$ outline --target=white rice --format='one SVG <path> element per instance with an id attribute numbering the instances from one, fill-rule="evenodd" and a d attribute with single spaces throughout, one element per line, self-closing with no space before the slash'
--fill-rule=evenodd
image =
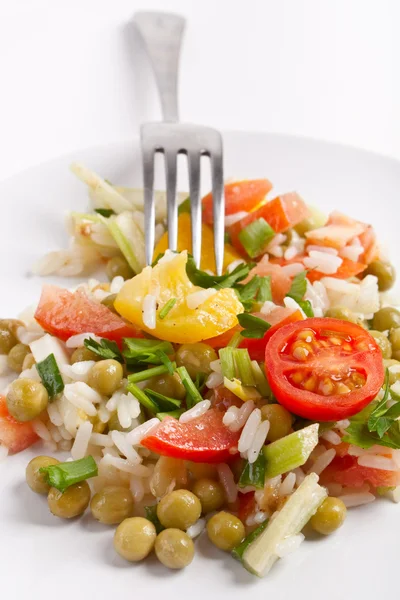
<path id="1" fill-rule="evenodd" d="M 211 370 L 217 373 L 221 373 L 222 371 L 221 365 L 221 361 L 222 360 L 218 359 L 217 360 L 210 362 L 210 366 Z"/>
<path id="2" fill-rule="evenodd" d="M 359 457 L 358 457 L 357 461 L 360 466 L 367 467 L 380 470 L 393 471 L 397 471 L 399 468 L 395 461 L 383 456 L 364 455 Z"/>
<path id="3" fill-rule="evenodd" d="M 91 434 L 89 443 L 96 446 L 107 447 L 111 447 L 115 444 L 114 443 L 110 436 L 105 434 L 97 433 L 96 432 Z"/>
<path id="4" fill-rule="evenodd" d="M 62 437 L 59 431 L 58 427 L 57 427 L 52 423 L 50 422 L 48 425 L 48 429 L 53 440 L 57 443 L 61 441 L 62 439 Z"/>
<path id="5" fill-rule="evenodd" d="M 68 431 L 64 425 L 61 425 L 57 427 L 62 437 L 65 441 L 71 441 L 73 437 L 69 431 Z"/>
<path id="6" fill-rule="evenodd" d="M 18 338 L 20 342 L 26 345 L 29 345 L 34 341 L 44 336 L 44 332 L 43 330 L 37 331 L 28 330 L 27 328 L 23 327 L 18 327 L 16 333 Z"/>
<path id="7" fill-rule="evenodd" d="M 335 457 L 336 453 L 335 449 L 331 448 L 333 449 L 326 450 L 317 458 L 312 466 L 307 473 L 316 473 L 317 475 L 321 474 L 324 469 L 330 464 Z"/>
<path id="8" fill-rule="evenodd" d="M 145 493 L 144 482 L 143 484 L 143 479 L 133 474 L 130 478 L 130 489 L 134 502 L 139 502 L 144 499 L 143 498 Z"/>
<path id="9" fill-rule="evenodd" d="M 122 288 L 125 282 L 123 277 L 121 276 L 117 276 L 112 279 L 110 286 L 110 293 L 113 294 L 117 294 Z"/>
<path id="10" fill-rule="evenodd" d="M 22 379 L 27 378 L 32 379 L 36 381 L 41 381 L 41 379 L 35 365 L 29 369 L 26 369 L 21 372 L 18 377 Z"/>
<path id="11" fill-rule="evenodd" d="M 271 313 L 277 306 L 274 302 L 268 300 L 264 302 L 260 310 L 260 311 L 262 314 L 267 315 Z"/>
<path id="12" fill-rule="evenodd" d="M 129 396 L 125 394 L 121 394 L 117 404 L 117 414 L 119 422 L 123 428 L 127 428 L 131 427 L 132 422 L 131 407 L 131 400 Z M 136 400 L 139 405 L 139 402 L 132 395 L 132 400 Z M 140 413 L 140 406 L 139 408 L 139 415 Z"/>
<path id="13" fill-rule="evenodd" d="M 299 250 L 294 246 L 289 246 L 284 253 L 284 256 L 285 260 L 291 260 L 296 256 L 299 254 Z"/>
<path id="14" fill-rule="evenodd" d="M 188 410 L 183 413 L 179 418 L 179 422 L 186 423 L 192 420 L 197 418 L 206 413 L 209 409 L 211 405 L 210 400 L 204 400 L 199 402 L 194 406 Z"/>
<path id="15" fill-rule="evenodd" d="M 321 272 L 327 275 L 335 274 L 342 263 L 343 259 L 337 256 L 324 252 L 311 250 L 308 256 L 303 259 L 304 266 L 308 269 L 316 269 Z"/>
<path id="16" fill-rule="evenodd" d="M 88 332 L 86 333 L 77 334 L 75 335 L 70 337 L 66 342 L 66 344 L 67 348 L 71 348 L 72 349 L 84 346 L 84 341 L 89 338 L 97 342 L 101 342 L 101 338 L 94 334 L 95 333 Z"/>
<path id="17" fill-rule="evenodd" d="M 289 472 L 291 473 L 288 473 L 283 481 L 280 485 L 278 490 L 278 494 L 281 498 L 282 497 L 289 495 L 293 492 L 295 484 L 296 484 L 296 474 L 293 472 Z"/>
<path id="18" fill-rule="evenodd" d="M 332 430 L 328 430 L 323 433 L 320 437 L 325 440 L 334 445 L 337 445 L 341 443 L 341 438 L 337 433 Z"/>
<path id="19" fill-rule="evenodd" d="M 50 432 L 44 423 L 39 419 L 36 419 L 32 421 L 32 427 L 35 432 L 42 440 L 51 442 L 52 441 L 52 437 Z"/>
<path id="20" fill-rule="evenodd" d="M 157 301 L 156 297 L 152 294 L 148 294 L 143 298 L 142 309 L 142 319 L 145 326 L 150 329 L 155 329 L 156 325 L 156 309 Z"/>
<path id="21" fill-rule="evenodd" d="M 135 475 L 139 477 L 148 477 L 150 473 L 147 467 L 141 464 L 133 464 L 126 460 L 117 456 L 112 455 L 110 452 L 107 452 L 101 460 L 99 465 L 106 466 L 112 466 L 121 471 Z M 112 450 L 107 448 L 106 450 Z"/>
<path id="22" fill-rule="evenodd" d="M 94 298 L 100 302 L 101 302 L 110 295 L 110 293 L 102 289 L 98 288 L 93 293 Z"/>
<path id="23" fill-rule="evenodd" d="M 127 434 L 119 431 L 113 430 L 110 434 L 112 440 L 117 448 L 127 459 L 132 465 L 138 464 L 141 462 L 141 458 L 137 452 L 132 446 L 132 445 L 127 438 Z"/>
<path id="24" fill-rule="evenodd" d="M 303 470 L 299 467 L 293 470 L 294 475 L 295 473 L 296 479 L 296 487 L 300 487 L 299 486 L 304 480 L 306 476 Z"/>
<path id="25" fill-rule="evenodd" d="M 205 383 L 208 388 L 210 389 L 214 389 L 219 386 L 223 383 L 224 379 L 222 374 L 217 372 L 212 372 L 208 377 Z"/>
<path id="26" fill-rule="evenodd" d="M 392 454 L 392 457 L 394 451 L 391 449 L 383 446 L 375 445 L 367 449 L 363 449 L 357 446 L 350 445 L 348 450 L 348 454 L 352 456 L 361 457 L 367 455 L 374 455 L 372 456 L 381 455 L 385 455 Z"/>
<path id="27" fill-rule="evenodd" d="M 207 289 L 201 290 L 188 295 L 186 298 L 186 304 L 190 310 L 194 310 L 198 308 L 202 304 L 217 293 L 217 290 L 213 288 L 209 288 Z"/>
<path id="28" fill-rule="evenodd" d="M 372 275 L 368 275 L 359 283 L 353 283 L 335 278 L 329 277 L 324 277 L 320 282 L 325 286 L 331 307 L 339 306 L 347 308 L 362 316 L 374 313 L 380 308 L 380 302 L 378 286 L 376 277 Z"/>
<path id="29" fill-rule="evenodd" d="M 372 493 L 368 492 L 361 492 L 359 493 L 346 494 L 338 496 L 339 499 L 342 500 L 346 507 L 348 508 L 370 503 L 376 499 Z"/>
<path id="30" fill-rule="evenodd" d="M 73 381 L 82 381 L 86 383 L 88 379 L 89 373 L 91 369 L 95 363 L 95 361 L 79 361 L 72 365 L 66 364 L 61 366 L 60 370 L 62 375 L 65 375 Z"/>
<path id="31" fill-rule="evenodd" d="M 280 558 L 284 558 L 298 549 L 303 541 L 304 541 L 305 537 L 302 533 L 295 535 L 289 536 L 280 542 L 276 545 L 275 550 L 276 555 Z"/>
<path id="32" fill-rule="evenodd" d="M 284 299 L 284 304 L 286 308 L 290 308 L 291 309 L 300 311 L 305 320 L 306 316 L 304 312 L 298 303 L 292 298 L 288 296 L 287 295 Z"/>
<path id="33" fill-rule="evenodd" d="M 225 216 L 225 227 L 229 227 L 235 223 L 241 220 L 249 214 L 245 211 L 242 211 L 228 215 Z"/>
<path id="34" fill-rule="evenodd" d="M 62 425 L 63 424 L 63 420 L 58 408 L 58 403 L 53 401 L 53 402 L 48 404 L 47 408 L 47 412 L 50 420 L 54 425 L 58 427 Z"/>
<path id="35" fill-rule="evenodd" d="M 249 416 L 244 426 L 239 439 L 238 445 L 238 449 L 240 453 L 244 453 L 248 451 L 252 444 L 257 431 L 257 429 L 261 422 L 261 413 L 260 409 L 256 408 L 252 412 Z"/>
<path id="36" fill-rule="evenodd" d="M 110 420 L 111 414 L 107 409 L 104 403 L 105 402 L 101 402 L 98 408 L 97 415 L 99 419 L 102 423 L 106 423 Z"/>
<path id="37" fill-rule="evenodd" d="M 10 370 L 8 364 L 7 355 L 0 355 L 0 376 L 4 376 L 9 374 L 10 372 Z"/>
<path id="38" fill-rule="evenodd" d="M 348 428 L 350 424 L 350 420 L 348 419 L 344 419 L 337 422 L 336 425 L 339 429 L 344 429 L 344 430 Z"/>
<path id="39" fill-rule="evenodd" d="M 320 252 L 330 254 L 336 256 L 338 256 L 338 250 L 334 249 L 334 248 L 322 246 L 314 245 L 308 245 L 307 248 L 307 253 L 314 252 Z"/>
<path id="40" fill-rule="evenodd" d="M 74 382 L 76 383 L 66 385 L 64 389 L 64 395 L 69 402 L 79 409 L 81 409 L 89 416 L 94 416 L 98 413 L 93 403 L 100 403 L 102 399 L 100 394 L 83 382 Z"/>
<path id="41" fill-rule="evenodd" d="M 245 424 L 248 418 L 253 410 L 255 405 L 253 399 L 248 401 L 243 403 L 243 404 L 240 408 L 235 421 L 229 425 L 229 429 L 234 432 L 239 431 Z"/>
<path id="42" fill-rule="evenodd" d="M 64 364 L 69 364 L 69 358 L 65 349 L 65 344 L 53 336 L 46 334 L 30 344 L 30 349 L 36 362 L 39 362 L 47 358 L 51 354 L 53 354 L 59 367 Z"/>
<path id="43" fill-rule="evenodd" d="M 204 531 L 206 524 L 206 522 L 204 518 L 200 518 L 200 519 L 186 530 L 187 535 L 191 538 L 193 539 L 197 537 Z"/>
<path id="44" fill-rule="evenodd" d="M 228 408 L 223 417 L 223 424 L 227 427 L 229 428 L 232 424 L 236 422 L 239 412 L 239 408 L 235 406 L 232 406 Z"/>
<path id="45" fill-rule="evenodd" d="M 250 464 L 254 463 L 257 459 L 262 448 L 265 442 L 270 426 L 269 420 L 265 420 L 258 425 L 257 429 L 247 453 L 248 460 Z"/>
<path id="46" fill-rule="evenodd" d="M 237 267 L 242 264 L 245 264 L 245 261 L 241 259 L 237 259 L 237 260 L 231 262 L 227 267 L 227 272 L 230 273 Z"/>
<path id="47" fill-rule="evenodd" d="M 289 277 L 293 277 L 304 270 L 304 265 L 300 263 L 291 263 L 293 264 L 286 265 L 282 267 L 282 273 L 283 273 Z"/>
<path id="48" fill-rule="evenodd" d="M 127 434 L 127 442 L 134 446 L 139 445 L 142 439 L 147 436 L 154 433 L 158 428 L 160 424 L 159 419 L 155 417 L 140 425 Z"/>
<path id="49" fill-rule="evenodd" d="M 232 503 L 236 501 L 238 492 L 237 486 L 235 483 L 233 474 L 231 470 L 228 465 L 224 463 L 217 464 L 217 469 L 220 481 L 224 489 L 226 498 L 228 503 Z"/>
<path id="50" fill-rule="evenodd" d="M 325 288 L 323 284 L 319 281 L 317 281 L 312 284 L 307 280 L 307 287 L 304 299 L 310 301 L 315 317 L 323 317 L 330 305 L 329 299 Z"/>
<path id="51" fill-rule="evenodd" d="M 90 439 L 92 433 L 93 427 L 92 423 L 89 421 L 85 421 L 77 428 L 76 436 L 71 449 L 71 455 L 74 460 L 77 460 L 83 458 L 87 452 Z"/>

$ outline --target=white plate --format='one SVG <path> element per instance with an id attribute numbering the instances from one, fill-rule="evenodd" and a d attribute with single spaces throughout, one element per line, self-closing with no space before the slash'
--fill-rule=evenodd
<path id="1" fill-rule="evenodd" d="M 34 495 L 24 483 L 24 468 L 33 453 L 29 451 L 6 460 L 0 467 L 0 555 L 2 596 L 12 598 L 50 599 L 138 597 L 142 592 L 149 598 L 204 600 L 204 596 L 237 600 L 245 593 L 254 600 L 270 597 L 333 600 L 344 596 L 368 600 L 392 591 L 391 573 L 395 579 L 398 566 L 398 532 L 400 528 L 400 508 L 386 500 L 375 501 L 372 505 L 350 510 L 344 527 L 330 538 L 305 542 L 298 552 L 280 561 L 263 581 L 253 577 L 231 558 L 212 547 L 203 535 L 196 543 L 196 556 L 191 566 L 182 572 L 169 572 L 152 558 L 139 565 L 131 565 L 115 555 L 112 543 L 113 529 L 94 522 L 88 513 L 78 521 L 64 522 L 49 515 L 45 498 Z M 392 257 L 397 258 L 400 247 L 399 225 L 400 162 L 354 149 L 306 139 L 275 135 L 230 133 L 225 135 L 226 177 L 269 177 L 278 192 L 296 190 L 309 202 L 326 210 L 338 209 L 375 225 L 381 238 L 390 248 Z M 79 160 L 114 182 L 140 184 L 140 166 L 138 142 L 133 141 L 85 151 L 38 166 L 0 184 L 1 211 L 0 264 L 2 291 L 0 298 L 1 317 L 10 317 L 38 299 L 42 280 L 28 275 L 32 262 L 48 250 L 63 246 L 67 240 L 62 215 L 72 209 L 82 211 L 87 204 L 86 189 L 68 171 L 71 160 Z"/>

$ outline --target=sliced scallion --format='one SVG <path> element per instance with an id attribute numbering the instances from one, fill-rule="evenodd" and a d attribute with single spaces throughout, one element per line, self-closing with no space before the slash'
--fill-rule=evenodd
<path id="1" fill-rule="evenodd" d="M 42 361 L 36 364 L 36 369 L 42 381 L 42 382 L 48 393 L 50 400 L 60 393 L 64 390 L 64 383 L 55 358 L 54 354 L 51 354 Z"/>
<path id="2" fill-rule="evenodd" d="M 168 366 L 164 365 L 154 367 L 135 373 L 128 375 L 128 381 L 131 383 L 137 383 L 151 378 L 152 377 L 164 374 L 169 373 L 170 370 Z M 172 363 L 172 365 L 176 366 L 176 363 Z"/>
<path id="3" fill-rule="evenodd" d="M 171 298 L 163 307 L 159 312 L 158 317 L 159 315 L 159 319 L 163 320 L 169 313 L 177 302 L 177 298 Z"/>
<path id="4" fill-rule="evenodd" d="M 160 393 L 154 391 L 146 387 L 144 391 L 150 399 L 151 399 L 155 402 L 161 411 L 172 411 L 178 409 L 181 405 L 181 401 L 179 400 L 168 397 Z"/>
<path id="5" fill-rule="evenodd" d="M 131 393 L 139 402 L 142 406 L 154 414 L 160 411 L 159 406 L 142 390 L 134 383 L 130 382 L 127 387 L 127 391 Z"/>
<path id="6" fill-rule="evenodd" d="M 187 393 L 186 403 L 188 408 L 190 408 L 199 402 L 201 402 L 203 399 L 200 393 L 191 379 L 186 367 L 182 366 L 177 368 L 177 373 L 178 373 L 185 388 Z"/>
<path id="7" fill-rule="evenodd" d="M 239 235 L 239 239 L 248 254 L 251 258 L 255 258 L 264 252 L 265 248 L 275 235 L 274 231 L 270 225 L 263 218 L 259 218 L 243 228 Z"/>
<path id="8" fill-rule="evenodd" d="M 72 485 L 80 482 L 92 477 L 97 476 L 98 472 L 97 464 L 92 456 L 88 456 L 81 459 L 40 468 L 39 471 L 44 474 L 47 482 L 50 486 L 54 487 L 63 493 L 66 489 Z"/>

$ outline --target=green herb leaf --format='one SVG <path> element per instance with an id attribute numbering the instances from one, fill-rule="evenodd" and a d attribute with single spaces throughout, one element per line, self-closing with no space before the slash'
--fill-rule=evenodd
<path id="1" fill-rule="evenodd" d="M 187 197 L 178 207 L 178 215 L 180 215 L 183 213 L 190 213 L 191 211 L 191 204 L 190 197 Z"/>
<path id="2" fill-rule="evenodd" d="M 177 302 L 177 298 L 171 298 L 163 307 L 159 312 L 158 315 L 159 319 L 163 320 L 169 313 Z"/>
<path id="3" fill-rule="evenodd" d="M 104 359 L 114 359 L 120 362 L 124 362 L 122 356 L 118 346 L 115 342 L 104 338 L 99 342 L 98 342 L 91 338 L 89 338 L 84 340 L 85 347 Z"/>
<path id="4" fill-rule="evenodd" d="M 172 344 L 166 341 L 144 339 L 138 338 L 124 338 L 123 340 L 124 344 L 123 355 L 129 364 L 133 364 L 148 363 L 157 365 L 163 363 L 160 352 L 164 353 L 166 355 L 173 354 L 174 350 Z"/>
<path id="5" fill-rule="evenodd" d="M 266 247 L 275 235 L 275 232 L 269 224 L 263 218 L 259 218 L 242 229 L 239 234 L 239 239 L 248 254 L 251 258 L 255 258 L 264 252 Z"/>
<path id="6" fill-rule="evenodd" d="M 72 485 L 80 482 L 92 477 L 97 476 L 98 472 L 97 464 L 91 455 L 87 457 L 74 461 L 56 464 L 40 468 L 39 471 L 45 474 L 46 481 L 50 486 L 54 487 L 63 493 L 66 489 Z"/>
<path id="7" fill-rule="evenodd" d="M 262 338 L 268 329 L 272 326 L 267 322 L 260 318 L 250 314 L 246 313 L 242 313 L 238 315 L 238 320 L 240 324 L 245 329 L 241 333 L 242 337 L 253 338 Z"/>
<path id="8" fill-rule="evenodd" d="M 153 414 L 157 414 L 160 410 L 158 404 L 153 400 L 142 390 L 134 383 L 130 382 L 127 387 L 127 391 L 131 393 L 138 400 L 141 405 Z"/>
<path id="9" fill-rule="evenodd" d="M 164 412 L 173 411 L 181 407 L 181 401 L 179 400 L 168 397 L 160 393 L 154 391 L 148 388 L 145 388 L 144 392 L 158 407 L 158 412 Z"/>
<path id="10" fill-rule="evenodd" d="M 203 399 L 200 393 L 193 382 L 187 370 L 184 366 L 176 368 L 177 373 L 178 373 L 187 392 L 186 403 L 188 409 L 190 408 L 199 402 L 203 400 Z"/>
<path id="11" fill-rule="evenodd" d="M 114 210 L 110 209 L 100 208 L 96 209 L 94 209 L 94 213 L 95 212 L 106 218 L 108 218 L 111 216 L 116 214 Z"/>
<path id="12" fill-rule="evenodd" d="M 388 411 L 387 402 L 389 398 L 389 371 L 390 370 L 386 369 L 385 378 L 385 382 L 384 384 L 385 388 L 384 395 L 382 399 L 376 406 L 372 411 L 369 417 L 367 425 L 370 432 L 376 431 L 382 427 L 382 418 L 386 415 Z M 379 437 L 382 437 L 383 433 L 381 436 L 378 432 Z M 389 428 L 390 424 L 387 428 L 384 432 Z"/>
<path id="13" fill-rule="evenodd" d="M 293 278 L 291 286 L 289 291 L 287 295 L 299 303 L 303 298 L 306 292 L 307 286 L 307 278 L 306 280 L 307 271 L 302 271 Z"/>
<path id="14" fill-rule="evenodd" d="M 170 372 L 170 367 L 165 364 L 158 366 L 131 374 L 127 377 L 130 383 L 137 383 L 151 378 L 152 377 L 162 375 Z M 176 366 L 175 362 L 171 363 L 173 372 Z"/>
<path id="15" fill-rule="evenodd" d="M 165 529 L 160 522 L 157 515 L 157 503 L 156 505 L 148 506 L 144 507 L 146 517 L 149 521 L 153 523 L 156 529 L 156 533 L 158 534 Z"/>
<path id="16" fill-rule="evenodd" d="M 248 547 L 264 530 L 268 524 L 268 519 L 267 519 L 262 523 L 252 532 L 237 546 L 233 549 L 232 554 L 233 558 L 237 560 L 242 561 L 244 553 Z"/>
<path id="17" fill-rule="evenodd" d="M 64 387 L 64 383 L 57 364 L 54 354 L 50 354 L 46 359 L 36 364 L 36 369 L 42 381 L 42 382 L 48 393 L 50 400 L 63 391 Z"/>
<path id="18" fill-rule="evenodd" d="M 271 275 L 267 276 L 260 277 L 260 285 L 257 297 L 258 302 L 263 303 L 266 301 L 272 301 L 271 280 Z"/>
<path id="19" fill-rule="evenodd" d="M 187 275 L 193 284 L 204 288 L 208 288 L 212 287 L 217 289 L 228 288 L 232 287 L 236 283 L 244 279 L 249 273 L 249 272 L 254 265 L 250 264 L 239 264 L 231 273 L 227 273 L 221 276 L 211 275 L 197 268 L 193 258 L 190 254 L 186 266 Z"/>
<path id="20" fill-rule="evenodd" d="M 245 466 L 240 476 L 239 483 L 238 482 L 239 487 L 253 486 L 261 490 L 264 486 L 265 476 L 266 460 L 262 451 L 259 455 L 254 463 L 250 463 L 247 461 Z"/>
<path id="21" fill-rule="evenodd" d="M 298 302 L 299 305 L 307 317 L 314 317 L 314 314 L 312 306 L 310 301 L 308 300 L 303 300 Z"/>

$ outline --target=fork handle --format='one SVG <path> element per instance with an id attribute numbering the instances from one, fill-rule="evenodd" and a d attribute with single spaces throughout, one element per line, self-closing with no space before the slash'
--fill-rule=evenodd
<path id="1" fill-rule="evenodd" d="M 178 98 L 177 94 L 178 80 L 178 67 L 181 44 L 185 25 L 185 18 L 170 13 L 154 12 L 137 12 L 134 17 L 134 21 L 143 39 L 153 68 L 160 97 L 164 121 L 170 121 L 175 122 L 179 120 L 178 113 Z"/>

